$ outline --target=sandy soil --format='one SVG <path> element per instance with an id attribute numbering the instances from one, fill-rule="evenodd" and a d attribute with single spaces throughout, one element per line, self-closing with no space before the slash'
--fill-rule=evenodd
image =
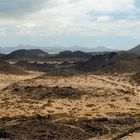
<path id="1" fill-rule="evenodd" d="M 8 116 L 13 117 L 23 115 L 27 116 L 31 116 L 37 114 L 43 115 L 54 114 L 60 114 L 64 117 L 76 117 L 80 118 L 85 117 L 91 118 L 96 117 L 111 117 L 119 114 L 135 114 L 140 113 L 140 85 L 130 82 L 130 78 L 128 74 L 120 75 L 83 75 L 68 77 L 50 77 L 41 73 L 30 72 L 29 76 L 0 75 L 0 91 L 3 90 L 0 96 L 0 117 L 4 117 Z M 37 87 L 41 86 L 45 88 L 46 87 L 69 87 L 78 89 L 84 91 L 85 94 L 79 99 L 75 99 L 63 98 L 65 99 L 57 98 L 45 98 L 42 100 L 36 100 L 28 98 L 23 100 L 20 95 L 16 94 L 11 94 L 11 89 L 2 90 L 14 83 L 20 87 Z M 137 133 L 129 137 L 124 138 L 130 140 L 138 140 L 140 134 Z"/>
<path id="2" fill-rule="evenodd" d="M 61 87 L 68 87 L 77 88 L 86 92 L 88 94 L 86 94 L 82 97 L 83 98 L 78 100 L 62 99 L 46 99 L 39 101 L 35 101 L 35 103 L 32 108 L 30 102 L 28 103 L 21 102 L 22 106 L 26 108 L 30 115 L 30 107 L 32 111 L 33 111 L 33 107 L 35 112 L 39 110 L 35 108 L 43 108 L 38 112 L 45 114 L 49 112 L 58 113 L 63 113 L 72 114 L 80 117 L 87 116 L 96 116 L 119 113 L 129 113 L 133 112 L 138 113 L 140 112 L 140 86 L 137 86 L 134 84 L 129 83 L 128 79 L 125 78 L 125 74 L 124 76 L 103 76 L 91 75 L 68 77 L 58 77 L 60 78 L 54 77 L 50 77 L 44 76 L 34 79 L 36 77 L 41 74 L 38 74 L 34 73 L 29 76 L 25 77 L 19 76 L 11 76 L 7 76 L 1 75 L 1 88 L 3 88 L 14 82 L 15 82 L 19 81 L 17 85 L 24 86 L 33 86 L 40 85 L 46 87 L 52 87 L 56 86 Z M 11 99 L 10 99 L 14 106 L 10 106 L 9 114 L 12 110 L 12 115 L 16 110 L 16 115 L 19 112 L 23 112 L 22 108 L 21 111 L 17 111 L 21 108 L 17 108 L 18 104 L 13 102 L 12 100 L 12 96 L 13 96 L 14 101 L 15 99 L 20 100 L 20 97 L 15 95 L 11 95 Z M 0 110 L 1 114 L 6 113 L 4 108 Z M 49 102 L 51 102 L 51 104 L 49 108 L 46 104 Z M 33 80 L 24 80 L 27 79 L 32 79 L 33 77 Z M 12 107 L 13 109 L 14 107 L 14 112 L 13 111 Z"/>
<path id="3" fill-rule="evenodd" d="M 10 75 L 0 74 L 0 90 L 1 90 L 11 84 L 19 81 L 30 79 L 32 79 L 39 76 L 43 74 L 43 73 L 36 72 L 32 71 L 29 71 L 29 75 L 19 76 L 21 75 L 12 75 L 8 74 Z"/>

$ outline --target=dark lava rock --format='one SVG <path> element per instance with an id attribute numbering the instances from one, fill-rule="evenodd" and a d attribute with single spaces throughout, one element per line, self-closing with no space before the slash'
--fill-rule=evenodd
<path id="1" fill-rule="evenodd" d="M 79 99 L 84 93 L 84 91 L 81 91 L 78 89 L 70 87 L 56 87 L 58 86 L 52 87 L 36 86 L 37 87 L 29 86 L 23 87 L 15 84 L 13 85 L 12 85 L 6 89 L 4 89 L 4 91 L 7 90 L 11 92 L 13 94 L 17 94 L 24 98 L 25 99 L 30 99 L 41 100 L 47 98 L 51 98 L 66 99 L 66 98 L 71 99 Z"/>
<path id="2" fill-rule="evenodd" d="M 7 130 L 3 129 L 0 128 L 0 139 L 3 138 L 10 138 L 10 134 L 5 131 Z"/>

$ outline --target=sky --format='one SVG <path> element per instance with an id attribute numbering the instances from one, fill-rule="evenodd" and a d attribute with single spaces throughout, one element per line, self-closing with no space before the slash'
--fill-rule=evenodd
<path id="1" fill-rule="evenodd" d="M 78 45 L 79 46 L 92 48 L 99 46 L 105 46 L 110 48 L 121 49 L 128 49 L 140 44 L 140 0 L 0 0 L 0 47 L 10 47 L 15 46 L 19 44 L 23 44 L 39 46 L 66 46 L 66 47 Z"/>

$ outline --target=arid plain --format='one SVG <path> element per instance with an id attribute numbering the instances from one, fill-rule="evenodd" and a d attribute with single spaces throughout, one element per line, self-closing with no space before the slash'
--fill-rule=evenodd
<path id="1" fill-rule="evenodd" d="M 115 53 L 110 53 L 108 54 L 98 55 L 91 58 L 81 59 L 81 62 L 74 58 L 75 61 L 71 60 L 65 63 L 64 59 L 47 60 L 50 62 L 39 62 L 17 61 L 1 62 L 1 67 L 5 69 L 1 69 L 0 80 L 0 139 L 20 140 L 18 139 L 27 140 L 99 140 L 117 140 L 121 139 L 138 140 L 140 128 L 140 94 L 139 73 L 133 69 L 139 70 L 139 57 L 133 57 L 133 55 L 123 54 L 119 55 Z M 132 65 L 136 67 L 128 69 Z M 90 70 L 92 65 L 93 71 Z M 132 59 L 132 63 L 128 60 Z M 119 69 L 113 68 L 117 66 Z"/>
<path id="2" fill-rule="evenodd" d="M 1 84 L 0 107 L 0 118 L 12 118 L 24 116 L 29 117 L 37 115 L 44 116 L 48 117 L 48 114 L 52 120 L 67 126 L 70 123 L 66 124 L 62 121 L 70 121 L 84 120 L 93 122 L 94 118 L 98 118 L 105 119 L 100 121 L 105 121 L 107 119 L 117 119 L 115 120 L 123 124 L 120 125 L 122 126 L 118 126 L 118 130 L 122 133 L 130 127 L 131 128 L 139 126 L 139 122 L 140 102 L 140 85 L 139 85 L 131 80 L 131 76 L 126 74 L 122 75 L 98 75 L 88 74 L 64 77 L 62 76 L 57 77 L 53 76 L 48 76 L 47 74 L 36 72 L 30 72 L 29 76 L 21 76 L 7 75 L 1 74 L 0 78 Z M 113 136 L 117 135 L 118 131 L 110 136 L 110 131 L 104 136 L 98 134 L 99 125 L 97 128 L 97 137 L 102 138 L 109 138 Z M 8 126 L 9 125 L 15 125 L 16 122 L 9 122 Z M 112 127 L 107 124 L 104 124 L 106 128 L 107 127 Z M 71 123 L 68 127 L 75 127 Z M 114 128 L 108 128 L 108 132 L 109 131 Z M 100 126 L 104 125 L 100 122 Z M 132 124 L 128 124 L 132 121 Z M 106 130 L 100 130 L 101 132 Z M 81 129 L 77 127 L 76 129 Z"/>

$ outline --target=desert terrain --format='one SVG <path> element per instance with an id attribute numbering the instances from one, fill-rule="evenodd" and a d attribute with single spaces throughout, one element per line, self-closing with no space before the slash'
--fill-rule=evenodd
<path id="1" fill-rule="evenodd" d="M 31 73 L 27 76 L 1 75 L 0 78 L 1 83 L 0 108 L 0 117 L 8 120 L 7 122 L 1 120 L 1 125 L 5 128 L 8 124 L 8 129 L 7 133 L 11 131 L 10 129 L 19 123 L 25 125 L 26 121 L 24 119 L 30 117 L 36 116 L 41 116 L 45 117 L 45 120 L 50 119 L 49 121 L 55 124 L 62 125 L 66 127 L 80 131 L 85 131 L 87 134 L 87 139 L 91 137 L 99 137 L 99 139 L 109 139 L 114 137 L 124 132 L 131 128 L 133 129 L 139 127 L 139 123 L 140 101 L 140 85 L 136 84 L 132 82 L 129 75 L 95 75 L 89 74 L 66 77 L 60 76 L 59 77 L 47 76 L 47 74 L 41 73 Z M 85 126 L 77 126 L 79 121 L 83 121 L 88 128 L 80 128 Z M 96 135 L 93 133 L 92 135 L 92 129 L 97 130 Z M 93 122 L 93 128 L 90 126 Z M 18 136 L 15 136 L 15 139 L 18 139 Z M 114 131 L 111 135 L 110 131 Z M 72 139 L 76 139 L 75 135 Z M 23 115 L 25 118 L 22 120 Z M 94 127 L 94 123 L 96 124 Z"/>
<path id="2" fill-rule="evenodd" d="M 17 140 L 21 139 L 24 140 L 117 140 L 121 139 L 128 140 L 139 140 L 140 132 L 140 96 L 139 71 L 140 66 L 139 63 L 139 57 L 133 55 L 110 53 L 111 54 L 106 54 L 94 56 L 91 58 L 76 58 L 71 59 L 67 58 L 68 62 L 64 62 L 65 58 L 58 59 L 58 56 L 52 59 L 45 60 L 36 60 L 36 62 L 27 61 L 15 61 L 11 61 L 10 54 L 6 57 L 6 62 L 1 62 L 0 87 L 0 139 Z"/>

